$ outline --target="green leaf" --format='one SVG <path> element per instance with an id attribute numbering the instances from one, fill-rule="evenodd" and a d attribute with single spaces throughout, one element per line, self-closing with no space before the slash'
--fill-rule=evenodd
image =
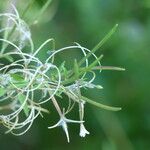
<path id="1" fill-rule="evenodd" d="M 14 61 L 13 57 L 12 57 L 8 55 L 3 58 L 7 59 L 9 62 L 13 62 Z"/>
<path id="2" fill-rule="evenodd" d="M 121 71 L 125 71 L 125 68 L 116 67 L 112 66 L 95 66 L 95 68 L 94 66 L 92 70 L 108 70 Z"/>
<path id="3" fill-rule="evenodd" d="M 105 105 L 94 101 L 89 99 L 90 98 L 82 97 L 84 96 L 80 97 L 85 101 L 100 108 L 111 111 L 118 111 L 122 109 L 119 107 L 114 107 Z"/>
<path id="4" fill-rule="evenodd" d="M 78 64 L 76 58 L 74 61 L 74 68 L 75 78 L 78 79 L 79 77 L 79 69 Z"/>
<path id="5" fill-rule="evenodd" d="M 8 55 L 0 54 L 0 58 L 3 58 L 9 61 L 9 62 L 13 62 L 14 60 L 12 56 Z"/>
<path id="6" fill-rule="evenodd" d="M 59 67 L 60 72 L 62 72 L 64 70 L 65 66 L 65 61 L 63 61 Z"/>
<path id="7" fill-rule="evenodd" d="M 26 13 L 33 4 L 34 4 L 35 0 L 31 0 L 28 4 L 24 11 L 23 12 L 21 16 L 22 19 L 24 17 Z"/>
<path id="8" fill-rule="evenodd" d="M 12 82 L 15 86 L 19 88 L 23 88 L 23 87 L 27 86 L 28 82 L 29 81 L 25 81 L 23 77 L 21 75 L 17 74 L 13 74 L 9 75 L 12 77 Z"/>
<path id="9" fill-rule="evenodd" d="M 51 3 L 53 1 L 51 0 L 47 0 L 43 7 L 41 9 L 38 14 L 35 18 L 34 21 L 35 19 L 35 21 L 40 19 L 45 11 Z"/>
<path id="10" fill-rule="evenodd" d="M 98 64 L 97 63 L 103 58 L 103 55 L 99 55 L 101 56 L 93 62 L 86 68 L 85 67 L 85 72 L 90 71 L 91 71 L 94 66 Z"/>
<path id="11" fill-rule="evenodd" d="M 67 79 L 68 77 L 68 72 L 65 66 L 65 63 L 67 62 L 63 61 L 59 67 L 60 73 L 61 71 L 62 79 Z"/>
<path id="12" fill-rule="evenodd" d="M 12 77 L 14 81 L 21 82 L 19 81 L 24 81 L 24 79 L 21 75 L 17 74 L 11 74 L 10 76 Z"/>
<path id="13" fill-rule="evenodd" d="M 23 104 L 26 98 L 27 97 L 23 94 L 18 94 L 18 99 L 21 104 Z M 23 109 L 26 116 L 28 116 L 29 112 L 29 109 L 27 104 L 25 104 Z"/>
<path id="14" fill-rule="evenodd" d="M 22 82 L 12 83 L 18 88 L 22 88 L 27 86 L 28 82 L 24 81 L 26 82 Z M 12 88 L 15 86 L 12 86 L 14 85 L 10 86 Z"/>
<path id="15" fill-rule="evenodd" d="M 0 97 L 4 95 L 5 93 L 6 95 L 7 90 L 6 89 L 1 87 L 0 90 Z"/>
<path id="16" fill-rule="evenodd" d="M 118 26 L 118 24 L 116 24 L 109 32 L 96 46 L 91 50 L 91 52 L 86 55 L 87 56 L 80 60 L 82 61 L 79 62 L 79 66 L 80 66 L 84 63 L 86 59 L 90 57 L 92 54 L 93 53 L 95 53 L 105 42 L 109 40 L 109 38 L 113 35 L 116 30 Z"/>

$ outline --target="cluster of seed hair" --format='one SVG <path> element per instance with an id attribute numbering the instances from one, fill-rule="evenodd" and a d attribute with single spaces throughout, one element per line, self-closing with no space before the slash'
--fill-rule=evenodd
<path id="1" fill-rule="evenodd" d="M 95 73 L 92 71 L 90 71 L 93 77 L 88 80 L 86 77 L 86 72 L 76 78 L 67 84 L 63 84 L 70 79 L 65 76 L 66 71 L 65 64 L 62 64 L 61 67 L 57 67 L 54 63 L 54 59 L 57 54 L 64 51 L 68 50 L 72 50 L 79 49 L 82 53 L 85 58 L 85 68 L 88 68 L 89 64 L 88 58 L 86 57 L 91 51 L 77 43 L 74 45 L 55 50 L 48 50 L 48 58 L 44 62 L 39 59 L 37 55 L 44 46 L 50 42 L 53 42 L 53 39 L 48 39 L 37 49 L 34 48 L 34 44 L 31 37 L 31 33 L 29 28 L 27 24 L 21 19 L 16 9 L 14 7 L 14 13 L 6 13 L 0 14 L 0 19 L 1 23 L 0 34 L 3 36 L 0 39 L 1 48 L 0 57 L 1 60 L 5 59 L 4 63 L 0 63 L 0 123 L 8 129 L 6 133 L 10 132 L 15 135 L 21 135 L 27 132 L 31 126 L 33 122 L 38 116 L 49 112 L 47 109 L 43 108 L 43 104 L 51 101 L 59 115 L 60 119 L 56 124 L 48 128 L 53 128 L 58 126 L 62 127 L 67 137 L 69 143 L 68 123 L 78 123 L 80 126 L 80 130 L 79 135 L 82 137 L 89 133 L 84 126 L 84 107 L 86 100 L 82 97 L 80 89 L 83 88 L 103 88 L 99 85 L 92 84 L 95 78 Z M 79 120 L 66 119 L 66 116 L 73 108 L 76 103 L 79 107 Z M 67 108 L 63 108 L 59 105 L 57 101 L 57 97 L 61 97 L 62 94 L 65 94 L 68 98 L 68 104 Z M 96 59 L 99 66 L 101 66 L 99 60 L 93 52 L 91 55 Z M 38 97 L 35 95 L 38 93 Z M 70 74 L 70 78 L 72 77 Z"/>

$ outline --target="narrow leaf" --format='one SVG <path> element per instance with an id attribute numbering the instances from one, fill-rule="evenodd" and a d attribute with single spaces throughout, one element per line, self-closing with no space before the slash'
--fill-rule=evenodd
<path id="1" fill-rule="evenodd" d="M 4 95 L 7 91 L 7 90 L 1 87 L 0 90 L 0 97 Z"/>
<path id="2" fill-rule="evenodd" d="M 21 16 L 22 19 L 25 15 L 27 11 L 28 13 L 29 8 L 34 4 L 35 0 L 31 0 L 28 4 L 27 6 L 23 12 Z"/>
<path id="3" fill-rule="evenodd" d="M 26 98 L 26 96 L 22 94 L 19 94 L 18 97 L 19 102 L 22 104 L 23 104 Z M 29 110 L 27 104 L 25 104 L 23 109 L 26 116 L 28 116 L 29 112 Z"/>
<path id="4" fill-rule="evenodd" d="M 42 8 L 37 16 L 36 15 L 35 21 L 39 20 L 40 18 L 43 14 L 52 1 L 53 0 L 47 0 L 47 1 Z"/>
<path id="5" fill-rule="evenodd" d="M 74 71 L 76 79 L 80 78 L 79 77 L 79 70 L 77 60 L 75 58 L 74 63 Z"/>
<path id="6" fill-rule="evenodd" d="M 112 70 L 121 71 L 125 71 L 125 68 L 116 67 L 112 66 L 97 66 L 93 67 L 93 70 L 100 70 L 98 69 L 103 70 Z"/>
<path id="7" fill-rule="evenodd" d="M 107 41 L 108 41 L 109 38 L 113 35 L 116 30 L 118 26 L 118 24 L 116 24 L 109 32 L 96 46 L 91 50 L 91 52 L 86 55 L 87 56 L 80 60 L 82 61 L 79 62 L 79 66 L 80 66 L 84 63 L 86 59 L 90 57 L 92 54 L 93 53 L 94 53 Z"/>
<path id="8" fill-rule="evenodd" d="M 82 96 L 81 98 L 85 101 L 100 108 L 107 110 L 114 111 L 118 111 L 122 109 L 119 107 L 114 107 L 105 105 L 94 101 Z"/>
<path id="9" fill-rule="evenodd" d="M 12 57 L 8 55 L 3 58 L 7 59 L 9 62 L 13 62 L 14 61 L 13 57 Z"/>
<path id="10" fill-rule="evenodd" d="M 10 76 L 14 79 L 12 80 L 19 82 L 20 81 L 24 81 L 24 79 L 21 75 L 17 74 L 11 74 Z"/>

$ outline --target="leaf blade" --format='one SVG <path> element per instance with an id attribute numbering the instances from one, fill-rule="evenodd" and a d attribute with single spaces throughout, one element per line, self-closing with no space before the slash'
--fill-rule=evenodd
<path id="1" fill-rule="evenodd" d="M 85 101 L 100 108 L 111 111 L 119 111 L 122 109 L 119 107 L 114 107 L 105 105 L 94 101 L 89 99 L 90 98 L 87 98 L 83 96 L 81 98 Z"/>
<path id="2" fill-rule="evenodd" d="M 26 99 L 26 96 L 24 94 L 20 93 L 19 95 L 18 93 L 18 99 L 21 104 L 23 104 L 25 99 Z M 24 107 L 23 108 L 25 114 L 27 117 L 29 113 L 29 109 L 27 104 L 25 103 Z"/>

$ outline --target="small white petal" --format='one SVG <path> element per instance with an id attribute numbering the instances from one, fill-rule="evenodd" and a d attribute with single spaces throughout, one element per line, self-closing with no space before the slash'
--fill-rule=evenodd
<path id="1" fill-rule="evenodd" d="M 68 128 L 67 124 L 64 120 L 61 125 L 66 135 L 68 143 L 70 142 L 68 129 Z"/>
<path id="2" fill-rule="evenodd" d="M 65 118 L 65 121 L 68 123 L 79 123 L 79 124 L 84 122 L 85 121 L 81 121 L 69 119 Z"/>
<path id="3" fill-rule="evenodd" d="M 90 134 L 86 129 L 84 125 L 82 124 L 80 124 L 80 132 L 79 134 L 81 137 L 85 137 L 87 135 L 85 134 Z"/>
<path id="4" fill-rule="evenodd" d="M 50 129 L 60 126 L 61 122 L 61 121 L 61 120 L 59 121 L 54 125 L 47 128 Z"/>

